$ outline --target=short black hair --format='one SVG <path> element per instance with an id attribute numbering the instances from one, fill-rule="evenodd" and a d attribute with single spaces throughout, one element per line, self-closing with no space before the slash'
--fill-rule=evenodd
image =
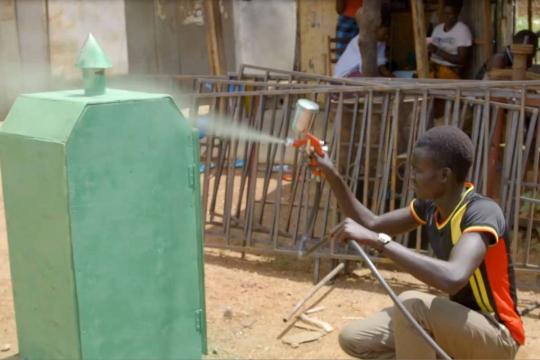
<path id="1" fill-rule="evenodd" d="M 454 174 L 458 182 L 464 182 L 466 178 L 473 161 L 474 148 L 471 140 L 467 134 L 457 127 L 453 126 L 438 126 L 432 128 L 426 132 L 420 137 L 415 146 L 417 148 L 426 148 L 433 153 L 433 157 L 437 164 L 443 167 L 450 168 Z"/>
<path id="2" fill-rule="evenodd" d="M 533 45 L 535 51 L 538 47 L 538 35 L 535 33 L 529 30 L 522 30 L 518 32 L 513 36 L 513 43 L 516 44 L 528 44 Z"/>

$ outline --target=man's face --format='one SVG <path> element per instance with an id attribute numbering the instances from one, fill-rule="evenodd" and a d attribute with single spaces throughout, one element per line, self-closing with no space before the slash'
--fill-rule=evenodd
<path id="1" fill-rule="evenodd" d="M 445 6 L 443 10 L 442 16 L 442 20 L 447 27 L 451 27 L 457 22 L 458 18 L 458 14 L 456 10 L 451 6 Z"/>
<path id="2" fill-rule="evenodd" d="M 431 200 L 439 198 L 444 192 L 447 177 L 444 169 L 437 165 L 433 156 L 427 148 L 419 147 L 421 148 L 415 148 L 413 152 L 411 166 L 411 180 L 415 194 L 418 199 Z"/>

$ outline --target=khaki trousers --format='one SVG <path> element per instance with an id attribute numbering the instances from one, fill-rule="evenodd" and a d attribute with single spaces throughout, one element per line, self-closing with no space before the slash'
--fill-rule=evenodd
<path id="1" fill-rule="evenodd" d="M 513 359 L 519 348 L 507 329 L 493 318 L 472 310 L 448 299 L 416 291 L 407 291 L 398 296 L 412 315 L 420 324 L 453 359 Z M 345 326 L 340 333 L 339 342 L 342 349 L 350 356 L 367 359 L 437 359 L 436 353 L 418 333 L 396 307 L 390 307 L 365 319 L 353 321 Z"/>

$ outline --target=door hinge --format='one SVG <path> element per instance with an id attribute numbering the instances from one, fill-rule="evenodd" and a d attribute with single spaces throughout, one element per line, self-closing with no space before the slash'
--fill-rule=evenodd
<path id="1" fill-rule="evenodd" d="M 202 309 L 199 309 L 195 311 L 195 326 L 197 331 L 200 332 L 201 332 L 202 328 Z"/>
<path id="2" fill-rule="evenodd" d="M 189 165 L 188 168 L 188 186 L 193 189 L 195 188 L 195 166 L 193 165 Z"/>

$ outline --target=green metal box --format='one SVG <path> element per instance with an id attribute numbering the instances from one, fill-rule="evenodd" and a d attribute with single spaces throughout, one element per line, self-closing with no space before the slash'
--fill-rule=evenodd
<path id="1" fill-rule="evenodd" d="M 9 246 L 20 353 L 23 359 L 199 359 L 206 348 L 201 212 L 198 169 L 198 139 L 169 96 L 109 89 L 103 96 L 86 97 L 81 90 L 22 95 L 17 99 L 0 131 L 0 152 Z"/>

